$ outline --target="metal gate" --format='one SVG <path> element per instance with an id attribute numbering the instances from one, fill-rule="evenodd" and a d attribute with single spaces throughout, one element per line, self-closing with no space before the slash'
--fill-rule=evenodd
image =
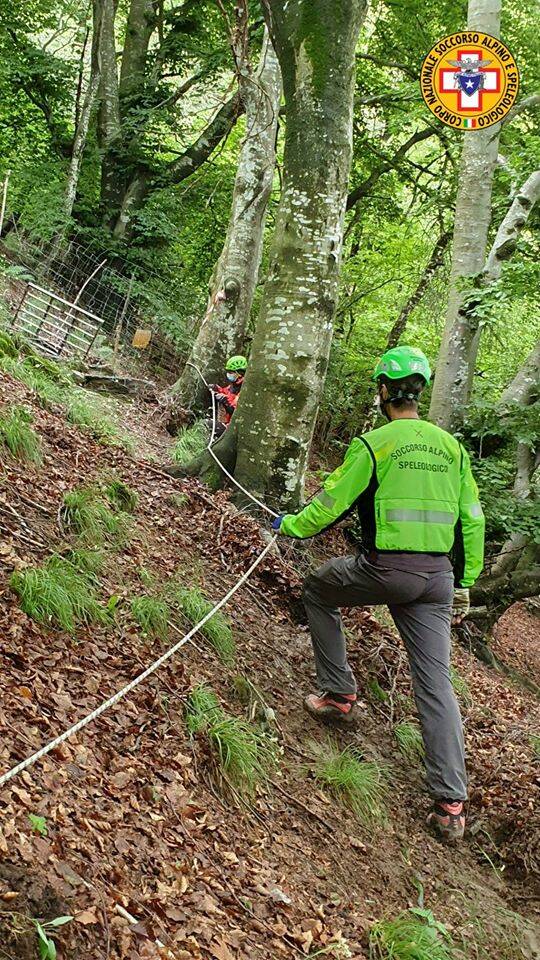
<path id="1" fill-rule="evenodd" d="M 12 326 L 33 342 L 39 352 L 54 358 L 62 356 L 86 356 L 91 348 L 103 324 L 102 319 L 74 303 L 69 302 L 56 294 L 29 281 L 14 316 Z"/>

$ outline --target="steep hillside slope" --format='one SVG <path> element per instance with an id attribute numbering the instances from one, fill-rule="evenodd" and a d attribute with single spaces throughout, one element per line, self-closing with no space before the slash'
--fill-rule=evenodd
<path id="1" fill-rule="evenodd" d="M 399 748 L 397 724 L 415 725 L 405 657 L 392 627 L 365 610 L 347 615 L 352 661 L 363 686 L 362 719 L 356 731 L 333 735 L 339 748 L 353 747 L 387 787 L 368 817 L 356 816 L 316 774 L 316 754 L 331 736 L 301 713 L 301 697 L 314 686 L 310 645 L 299 602 L 301 576 L 314 558 L 289 546 L 279 555 L 270 553 L 226 610 L 228 618 L 210 638 L 199 635 L 135 692 L 0 790 L 0 957 L 39 957 L 35 920 L 75 917 L 63 926 L 44 928 L 57 937 L 58 958 L 215 958 L 219 960 L 272 960 L 282 956 L 391 957 L 370 932 L 375 923 L 415 906 L 433 912 L 455 944 L 449 956 L 501 960 L 538 957 L 538 740 L 540 721 L 536 697 L 455 649 L 456 685 L 464 707 L 471 776 L 471 834 L 459 849 L 446 849 L 426 832 L 423 820 L 428 807 L 419 761 Z M 226 493 L 211 497 L 196 481 L 174 482 L 132 452 L 91 438 L 92 428 L 68 424 L 56 397 L 45 400 L 15 377 L 0 373 L 0 420 L 16 406 L 25 410 L 42 449 L 35 462 L 3 441 L 0 477 L 0 652 L 1 656 L 0 771 L 7 770 L 88 712 L 144 669 L 185 632 L 205 600 L 219 600 L 265 545 L 258 523 L 233 508 Z M 253 785 L 234 778 L 234 768 L 223 768 L 204 723 L 195 731 L 192 695 L 203 684 L 211 685 L 224 715 L 244 719 L 267 752 L 265 774 Z M 20 586 L 29 570 L 50 569 L 52 555 L 85 571 L 78 584 L 92 596 L 74 629 L 63 630 L 40 611 Z M 90 535 L 70 494 L 83 488 L 108 510 Z M 335 534 L 317 542 L 317 553 L 344 548 Z M 432 929 L 429 913 L 416 919 Z"/>

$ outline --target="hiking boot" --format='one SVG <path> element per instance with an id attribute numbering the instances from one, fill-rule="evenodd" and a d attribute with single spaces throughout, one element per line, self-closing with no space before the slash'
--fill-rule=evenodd
<path id="1" fill-rule="evenodd" d="M 327 723 L 352 724 L 355 719 L 357 694 L 338 694 L 324 691 L 318 694 L 311 694 L 304 699 L 304 706 L 308 713 L 318 720 Z"/>
<path id="2" fill-rule="evenodd" d="M 463 802 L 459 801 L 450 801 L 440 800 L 435 802 L 431 811 L 428 816 L 427 821 L 428 825 L 433 829 L 438 836 L 448 843 L 457 843 L 463 838 L 465 827 L 465 815 Z"/>

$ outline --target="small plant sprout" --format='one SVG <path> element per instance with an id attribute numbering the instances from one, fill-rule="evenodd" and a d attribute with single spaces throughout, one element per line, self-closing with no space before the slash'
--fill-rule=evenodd
<path id="1" fill-rule="evenodd" d="M 233 662 L 235 656 L 236 648 L 231 626 L 227 617 L 219 611 L 201 628 L 201 633 L 208 639 L 224 663 L 229 664 Z M 182 612 L 188 621 L 193 625 L 197 624 L 212 609 L 213 604 L 207 600 L 198 587 L 179 588 L 175 593 L 175 598 L 178 602 Z"/>
<path id="2" fill-rule="evenodd" d="M 369 935 L 369 960 L 453 960 L 456 956 L 453 943 L 446 927 L 435 919 L 431 911 L 421 908 L 413 908 L 402 913 L 392 920 L 382 920 L 373 926 Z"/>
<path id="3" fill-rule="evenodd" d="M 131 614 L 144 633 L 150 636 L 160 639 L 165 639 L 168 634 L 169 607 L 165 601 L 147 595 L 143 595 L 138 597 L 134 597 L 130 602 Z"/>
<path id="4" fill-rule="evenodd" d="M 331 960 L 349 960 L 354 957 L 350 949 L 347 942 L 339 932 L 328 945 L 314 952 L 309 954 L 309 958 L 312 958 L 325 956 Z"/>
<path id="5" fill-rule="evenodd" d="M 185 493 L 173 493 L 168 497 L 168 501 L 171 505 L 177 509 L 181 510 L 189 504 L 190 500 L 189 496 Z"/>
<path id="6" fill-rule="evenodd" d="M 29 814 L 28 817 L 29 822 L 34 832 L 39 833 L 42 837 L 47 836 L 48 832 L 48 828 L 46 822 L 46 818 L 44 817 L 33 814 Z"/>
<path id="7" fill-rule="evenodd" d="M 229 788 L 244 797 L 252 797 L 258 785 L 264 784 L 277 761 L 277 749 L 275 741 L 255 725 L 249 723 L 244 719 L 227 714 L 222 709 L 213 690 L 205 685 L 200 685 L 194 689 L 189 698 L 187 706 L 187 726 L 192 735 L 203 736 L 207 741 L 219 776 Z"/>
<path id="8" fill-rule="evenodd" d="M 537 759 L 540 759 L 540 734 L 532 734 L 529 738 L 529 742 L 534 754 Z"/>
<path id="9" fill-rule="evenodd" d="M 187 463 L 203 452 L 209 440 L 208 429 L 202 420 L 196 422 L 192 425 L 181 430 L 176 439 L 171 452 L 173 461 L 182 464 Z"/>
<path id="10" fill-rule="evenodd" d="M 400 750 L 403 755 L 410 763 L 415 764 L 419 762 L 424 758 L 425 752 L 421 731 L 417 723 L 407 720 L 397 724 L 394 728 L 394 733 Z"/>
<path id="11" fill-rule="evenodd" d="M 7 448 L 13 457 L 17 460 L 40 464 L 42 460 L 40 439 L 30 425 L 32 421 L 32 417 L 29 411 L 24 407 L 17 406 L 4 413 L 0 414 L 0 443 Z"/>
<path id="12" fill-rule="evenodd" d="M 143 585 L 147 587 L 153 587 L 156 581 L 154 575 L 143 564 L 137 568 L 137 572 L 140 580 Z"/>
<path id="13" fill-rule="evenodd" d="M 384 821 L 386 817 L 385 800 L 387 789 L 382 770 L 378 763 L 364 760 L 358 750 L 353 745 L 341 751 L 335 743 L 328 741 L 322 744 L 313 743 L 312 748 L 315 759 L 310 768 L 316 779 L 338 800 L 348 807 L 366 827 Z"/>
<path id="14" fill-rule="evenodd" d="M 30 568 L 14 572 L 10 579 L 10 586 L 19 597 L 22 609 L 33 619 L 39 622 L 56 626 L 72 634 L 77 624 L 105 623 L 111 615 L 99 602 L 88 577 L 77 571 L 71 562 L 58 556 L 53 556 L 43 566 Z"/>
<path id="15" fill-rule="evenodd" d="M 35 920 L 32 921 L 35 925 L 38 941 L 40 960 L 57 960 L 57 954 L 55 942 L 49 934 L 58 928 L 74 920 L 73 916 L 60 916 L 52 920 L 46 922 Z"/>
<path id="16" fill-rule="evenodd" d="M 114 535 L 119 533 L 123 526 L 122 518 L 115 514 L 100 496 L 99 490 L 92 486 L 76 488 L 64 495 L 61 517 L 65 526 L 75 533 L 83 540 L 94 544 L 102 542 L 105 537 Z"/>

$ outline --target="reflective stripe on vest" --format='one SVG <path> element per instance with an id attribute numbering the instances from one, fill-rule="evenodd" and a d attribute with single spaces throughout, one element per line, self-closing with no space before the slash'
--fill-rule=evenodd
<path id="1" fill-rule="evenodd" d="M 442 511 L 414 509 L 391 509 L 386 511 L 386 521 L 414 522 L 434 523 L 454 525 L 456 521 L 454 514 Z"/>

